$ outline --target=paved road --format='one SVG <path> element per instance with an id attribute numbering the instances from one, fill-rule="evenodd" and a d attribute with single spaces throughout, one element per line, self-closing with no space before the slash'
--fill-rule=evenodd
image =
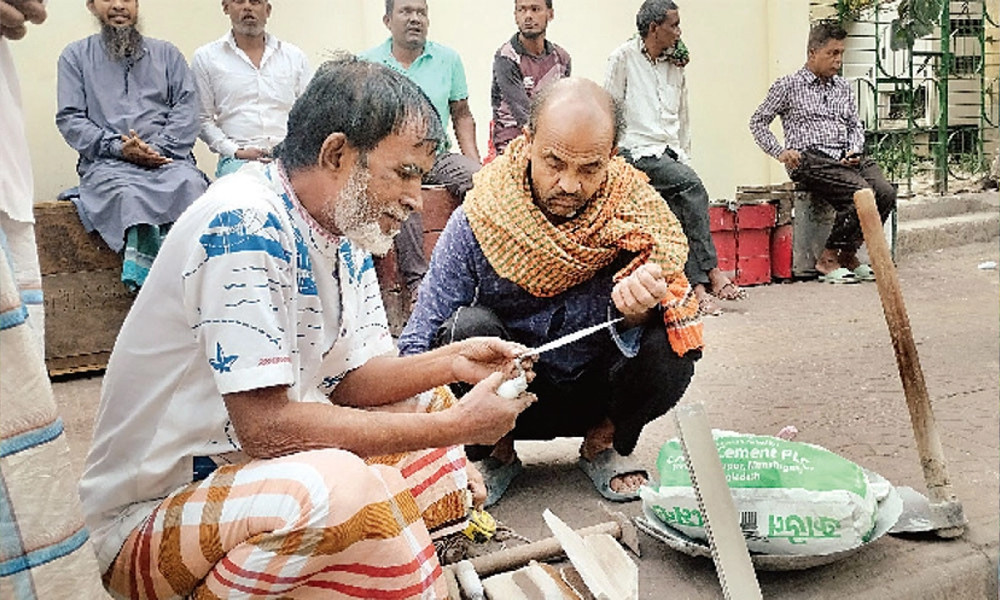
<path id="1" fill-rule="evenodd" d="M 705 403 L 713 427 L 769 435 L 788 425 L 797 426 L 800 440 L 820 444 L 883 475 L 894 483 L 922 488 L 922 477 L 890 341 L 874 284 L 837 286 L 810 281 L 753 288 L 747 301 L 728 304 L 726 314 L 705 323 L 709 348 L 684 401 Z M 957 494 L 971 523 L 964 539 L 945 542 L 886 537 L 835 565 L 791 573 L 762 573 L 759 577 L 765 598 L 824 598 L 921 599 L 997 598 L 998 517 L 1000 430 L 997 405 L 1000 392 L 1000 286 L 997 270 L 978 270 L 979 262 L 998 259 L 1000 249 L 996 241 L 903 258 L 899 267 L 902 288 Z M 522 534 L 535 539 L 548 536 L 541 514 L 546 506 L 574 526 L 582 527 L 603 520 L 596 507 L 597 495 L 574 463 L 579 439 L 519 445 L 527 469 L 493 513 Z M 711 561 L 682 556 L 645 537 L 640 568 L 642 598 L 721 598 Z M 99 393 L 99 377 L 55 384 L 55 391 L 66 421 L 75 464 L 81 466 Z M 670 415 L 648 426 L 636 452 L 652 468 L 660 443 L 675 434 Z M 620 507 L 629 514 L 639 513 L 635 503 Z"/>
<path id="2" fill-rule="evenodd" d="M 815 281 L 751 288 L 749 300 L 728 304 L 726 315 L 706 321 L 707 350 L 684 401 L 705 403 L 713 428 L 772 435 L 788 424 L 797 426 L 800 440 L 819 444 L 887 477 L 892 483 L 923 489 L 922 475 L 895 360 L 875 284 L 836 286 Z M 1000 316 L 998 312 L 998 272 L 978 270 L 978 263 L 999 257 L 995 241 L 905 258 L 899 266 L 901 283 L 930 396 L 933 402 L 955 490 L 971 523 L 964 539 L 952 542 L 903 540 L 887 537 L 836 565 L 794 573 L 770 573 L 759 576 L 765 598 L 901 598 L 997 598 L 998 489 Z M 573 525 L 583 526 L 602 520 L 595 509 L 596 495 L 574 463 L 578 439 L 526 444 L 521 453 L 528 469 L 493 513 L 531 539 L 547 535 L 540 513 L 547 506 Z M 642 598 L 721 598 L 711 561 L 685 557 L 644 536 L 640 570 Z M 652 468 L 661 442 L 676 435 L 670 415 L 646 427 L 637 454 Z M 638 514 L 637 504 L 624 507 L 628 514 Z"/>

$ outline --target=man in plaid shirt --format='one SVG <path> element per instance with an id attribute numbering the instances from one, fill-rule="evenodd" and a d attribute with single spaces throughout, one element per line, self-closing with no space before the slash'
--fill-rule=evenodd
<path id="1" fill-rule="evenodd" d="M 847 32 L 837 24 L 822 22 L 811 28 L 808 43 L 808 59 L 803 69 L 775 81 L 765 100 L 750 118 L 750 128 L 756 142 L 764 151 L 784 164 L 791 178 L 830 203 L 836 211 L 836 218 L 824 250 L 816 264 L 822 280 L 834 283 L 852 283 L 875 278 L 870 266 L 861 264 L 856 255 L 864 238 L 853 202 L 853 194 L 860 189 L 869 188 L 874 191 L 879 212 L 883 223 L 896 205 L 896 192 L 874 160 L 863 156 L 864 133 L 848 83 L 838 73 L 841 67 Z M 781 144 L 769 128 L 776 115 L 781 117 L 785 143 Z"/>

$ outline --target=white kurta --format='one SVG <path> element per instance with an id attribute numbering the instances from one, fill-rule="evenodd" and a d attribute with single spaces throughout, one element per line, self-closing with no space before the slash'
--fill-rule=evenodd
<path id="1" fill-rule="evenodd" d="M 668 146 L 677 153 L 679 162 L 686 164 L 690 161 L 691 149 L 690 123 L 685 73 L 683 68 L 673 64 L 661 56 L 651 63 L 644 51 L 642 38 L 634 37 L 615 50 L 609 57 L 604 87 L 623 106 L 626 125 L 625 130 L 619 145 L 630 152 L 634 159 L 645 157 L 660 157 Z"/>

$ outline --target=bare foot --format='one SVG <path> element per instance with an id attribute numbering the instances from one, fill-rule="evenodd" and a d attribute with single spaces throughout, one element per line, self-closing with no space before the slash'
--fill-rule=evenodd
<path id="1" fill-rule="evenodd" d="M 693 289 L 694 293 L 699 303 L 699 313 L 703 316 L 717 316 L 722 314 L 722 310 L 713 296 L 709 294 L 704 284 L 694 284 Z"/>
<path id="2" fill-rule="evenodd" d="M 815 268 L 822 275 L 826 275 L 843 266 L 840 262 L 840 253 L 838 250 L 830 249 L 824 249 L 816 263 Z"/>
<path id="3" fill-rule="evenodd" d="M 473 506 L 478 509 L 482 509 L 488 495 L 488 491 L 483 477 L 478 468 L 469 460 L 466 468 L 468 480 L 468 488 L 472 496 Z"/>
<path id="4" fill-rule="evenodd" d="M 710 270 L 708 274 L 711 290 L 711 294 L 718 298 L 725 300 L 741 300 L 746 298 L 746 291 L 739 287 L 731 280 L 717 267 Z"/>
<path id="5" fill-rule="evenodd" d="M 857 258 L 856 251 L 844 250 L 840 250 L 838 253 L 839 258 L 838 259 L 840 265 L 852 271 L 858 268 L 861 264 L 860 260 Z"/>
<path id="6" fill-rule="evenodd" d="M 513 436 L 509 434 L 499 440 L 494 447 L 491 456 L 499 461 L 503 464 L 511 464 L 517 457 Z"/>
<path id="7" fill-rule="evenodd" d="M 589 430 L 580 447 L 580 454 L 585 460 L 592 461 L 599 453 L 613 447 L 614 424 L 609 419 L 605 419 L 602 423 Z M 641 473 L 628 473 L 613 477 L 608 484 L 611 490 L 617 493 L 634 493 L 643 485 L 648 482 L 647 477 Z"/>

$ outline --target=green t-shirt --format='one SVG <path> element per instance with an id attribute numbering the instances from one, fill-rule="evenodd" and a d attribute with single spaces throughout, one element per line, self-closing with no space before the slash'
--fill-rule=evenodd
<path id="1" fill-rule="evenodd" d="M 390 37 L 382 44 L 361 53 L 360 57 L 366 60 L 383 64 L 405 75 L 418 84 L 431 101 L 440 116 L 443 127 L 447 130 L 450 119 L 449 102 L 468 99 L 468 89 L 464 68 L 458 53 L 451 48 L 429 41 L 425 42 L 424 51 L 408 68 L 404 68 L 392 54 L 392 41 Z"/>

